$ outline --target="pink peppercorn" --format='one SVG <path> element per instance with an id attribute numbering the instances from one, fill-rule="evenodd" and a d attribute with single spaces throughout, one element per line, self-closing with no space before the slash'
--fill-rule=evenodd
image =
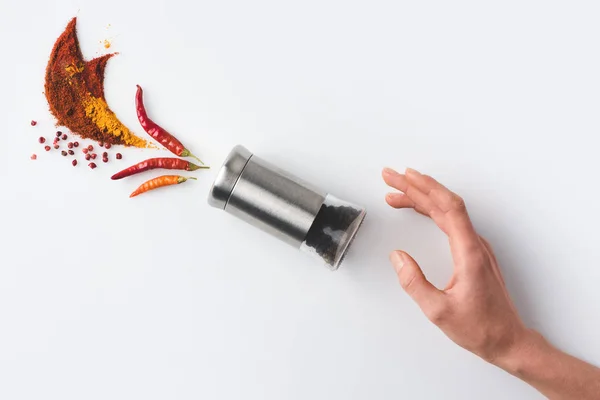
<path id="1" fill-rule="evenodd" d="M 31 122 L 31 126 L 36 126 L 37 125 L 37 121 L 33 120 Z"/>
<path id="2" fill-rule="evenodd" d="M 116 159 L 120 159 L 118 160 L 122 159 L 122 154 L 121 153 L 117 153 L 116 155 Z"/>
<path id="3" fill-rule="evenodd" d="M 50 146 L 47 145 L 44 147 L 45 151 L 50 151 L 51 147 L 50 149 Z"/>
<path id="4" fill-rule="evenodd" d="M 59 138 L 61 137 L 62 133 L 61 131 L 57 131 L 56 133 L 56 137 Z"/>
<path id="5" fill-rule="evenodd" d="M 73 148 L 73 143 L 71 142 L 70 141 L 67 145 L 68 148 L 71 149 Z"/>
<path id="6" fill-rule="evenodd" d="M 46 139 L 43 137 L 39 137 L 38 141 L 40 142 L 38 143 L 45 143 Z"/>
<path id="7" fill-rule="evenodd" d="M 88 165 L 91 169 L 95 169 L 97 167 L 95 163 L 91 162 L 93 163 L 89 163 Z"/>
<path id="8" fill-rule="evenodd" d="M 72 161 L 72 165 L 75 166 L 77 165 L 77 160 L 75 159 L 73 160 Z"/>
<path id="9" fill-rule="evenodd" d="M 79 142 L 74 142 L 73 145 L 74 147 L 78 147 L 79 146 Z"/>
<path id="10" fill-rule="evenodd" d="M 97 155 L 98 154 L 94 153 L 92 155 L 91 153 L 91 158 L 94 159 L 96 159 Z"/>
<path id="11" fill-rule="evenodd" d="M 90 154 L 86 154 L 85 157 L 85 159 L 89 161 L 91 159 L 91 155 Z"/>
<path id="12" fill-rule="evenodd" d="M 94 148 L 93 145 L 90 145 L 86 148 L 90 151 L 93 151 Z"/>
<path id="13" fill-rule="evenodd" d="M 58 144 L 54 144 L 53 148 L 54 146 L 54 149 L 59 149 L 60 146 Z"/>
<path id="14" fill-rule="evenodd" d="M 111 148 L 111 144 L 110 143 L 106 143 L 105 146 L 106 149 L 110 149 Z"/>
<path id="15" fill-rule="evenodd" d="M 72 150 L 68 150 L 68 154 L 70 155 L 74 155 L 74 151 Z"/>
<path id="16" fill-rule="evenodd" d="M 66 140 L 67 139 L 67 135 L 65 134 L 63 134 L 61 138 L 63 139 L 61 140 Z"/>
<path id="17" fill-rule="evenodd" d="M 82 150 L 83 154 L 87 154 L 88 153 L 88 149 L 87 148 L 83 148 Z"/>
<path id="18" fill-rule="evenodd" d="M 32 154 L 30 158 L 32 159 L 30 160 L 36 160 L 37 159 L 37 155 L 36 154 Z"/>
<path id="19" fill-rule="evenodd" d="M 103 154 L 103 158 L 107 158 L 108 157 L 108 153 L 107 152 L 103 152 L 102 156 Z"/>

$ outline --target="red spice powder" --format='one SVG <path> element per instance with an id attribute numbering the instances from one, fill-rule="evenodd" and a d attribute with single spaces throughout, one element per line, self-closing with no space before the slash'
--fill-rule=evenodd
<path id="1" fill-rule="evenodd" d="M 103 136 L 99 129 L 86 115 L 81 99 L 88 92 L 97 97 L 103 97 L 103 80 L 106 63 L 112 54 L 106 55 L 86 63 L 83 59 L 76 32 L 76 18 L 72 18 L 63 33 L 57 40 L 52 51 L 46 71 L 45 92 L 52 114 L 57 118 L 58 124 L 68 127 L 72 132 L 76 132 L 86 138 L 101 139 Z M 81 72 L 69 76 L 76 71 Z"/>
<path id="2" fill-rule="evenodd" d="M 106 63 L 115 54 L 108 54 L 86 62 L 83 57 L 79 44 L 76 31 L 76 18 L 73 18 L 55 43 L 46 69 L 45 94 L 52 113 L 58 121 L 57 125 L 65 126 L 83 137 L 114 144 L 134 145 L 140 147 L 145 147 L 147 142 L 134 136 L 129 132 L 123 131 L 124 127 L 118 132 L 110 132 L 106 126 L 100 128 L 86 112 L 85 102 L 90 101 L 106 104 L 103 87 Z M 104 112 L 113 113 L 106 106 Z"/>

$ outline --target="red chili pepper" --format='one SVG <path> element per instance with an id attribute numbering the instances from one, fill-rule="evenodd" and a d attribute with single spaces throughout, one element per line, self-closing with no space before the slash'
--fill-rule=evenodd
<path id="1" fill-rule="evenodd" d="M 139 122 L 145 131 L 153 138 L 163 145 L 163 146 L 176 155 L 182 157 L 192 157 L 198 160 L 202 164 L 204 164 L 199 158 L 194 155 L 176 138 L 149 118 L 143 102 L 143 89 L 137 84 L 136 103 L 136 109 Z"/>
<path id="2" fill-rule="evenodd" d="M 130 196 L 130 198 L 146 192 L 152 190 L 162 187 L 166 186 L 179 184 L 191 179 L 197 180 L 193 177 L 186 177 L 174 175 L 164 175 L 147 181 L 137 188 Z"/>
<path id="3" fill-rule="evenodd" d="M 112 180 L 116 180 L 147 171 L 160 168 L 160 169 L 179 170 L 194 171 L 200 169 L 207 169 L 210 167 L 204 166 L 199 166 L 188 161 L 175 158 L 151 158 L 127 168 L 117 173 L 111 177 Z"/>

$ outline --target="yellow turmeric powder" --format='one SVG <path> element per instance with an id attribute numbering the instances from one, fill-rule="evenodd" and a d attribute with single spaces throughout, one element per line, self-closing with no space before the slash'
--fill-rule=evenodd
<path id="1" fill-rule="evenodd" d="M 148 146 L 147 141 L 135 135 L 122 123 L 108 106 L 104 99 L 95 97 L 88 93 L 88 94 L 83 100 L 86 115 L 103 133 L 112 135 L 119 138 L 127 145 L 143 148 Z"/>
<path id="2" fill-rule="evenodd" d="M 71 77 L 76 74 L 84 71 L 84 65 L 78 65 L 80 66 L 74 65 L 70 65 L 65 68 L 65 69 L 69 74 Z"/>

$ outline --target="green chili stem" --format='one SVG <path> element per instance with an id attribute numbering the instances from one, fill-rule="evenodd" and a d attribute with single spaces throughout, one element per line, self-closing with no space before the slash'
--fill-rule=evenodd
<path id="1" fill-rule="evenodd" d="M 189 169 L 190 171 L 194 171 L 200 169 L 210 169 L 210 167 L 205 165 L 200 166 L 193 163 L 189 162 Z"/>
<path id="2" fill-rule="evenodd" d="M 187 148 L 184 148 L 183 152 L 181 153 L 180 157 L 190 157 L 194 158 L 203 165 L 205 165 L 205 163 L 200 159 L 189 151 Z"/>

